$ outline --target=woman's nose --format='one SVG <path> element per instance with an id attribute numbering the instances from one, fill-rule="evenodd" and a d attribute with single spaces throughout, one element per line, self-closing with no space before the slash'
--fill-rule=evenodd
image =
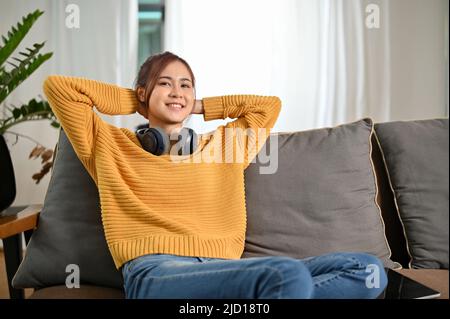
<path id="1" fill-rule="evenodd" d="M 170 93 L 170 96 L 173 97 L 181 97 L 180 91 L 178 87 L 173 87 Z"/>

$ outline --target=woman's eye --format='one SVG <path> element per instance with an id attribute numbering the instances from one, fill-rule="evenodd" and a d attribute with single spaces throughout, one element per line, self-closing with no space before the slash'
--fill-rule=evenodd
<path id="1" fill-rule="evenodd" d="M 160 82 L 160 85 L 169 85 L 169 83 L 167 82 Z"/>
<path id="2" fill-rule="evenodd" d="M 185 88 L 190 88 L 190 85 L 185 84 L 183 85 L 181 86 Z"/>

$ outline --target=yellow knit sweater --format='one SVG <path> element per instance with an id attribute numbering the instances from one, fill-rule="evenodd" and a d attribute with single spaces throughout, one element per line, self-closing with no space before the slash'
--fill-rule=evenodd
<path id="1" fill-rule="evenodd" d="M 205 121 L 230 118 L 238 118 L 224 126 L 220 125 L 215 131 L 199 135 L 199 145 L 194 154 L 181 156 L 168 154 L 157 156 L 143 150 L 134 132 L 124 128 L 118 128 L 103 121 L 93 110 L 94 105 L 100 113 L 115 115 L 135 114 L 138 105 L 134 90 L 83 78 L 52 75 L 44 81 L 44 91 L 55 114 L 60 121 L 79 158 L 95 182 L 99 191 L 104 231 L 107 243 L 117 268 L 132 259 L 147 254 L 159 253 L 191 256 L 236 259 L 240 258 L 244 248 L 246 224 L 244 170 L 254 159 L 268 137 L 281 109 L 280 98 L 251 95 L 235 95 L 203 98 Z M 248 128 L 259 134 L 237 134 Z M 230 130 L 236 134 L 230 138 Z"/>

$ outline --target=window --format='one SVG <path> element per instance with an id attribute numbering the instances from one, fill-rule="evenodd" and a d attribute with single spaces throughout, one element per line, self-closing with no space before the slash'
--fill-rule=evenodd
<path id="1" fill-rule="evenodd" d="M 139 0 L 139 11 L 138 15 L 139 23 L 138 48 L 138 69 L 150 55 L 161 52 L 163 45 L 164 19 L 164 6 L 165 8 L 164 0 Z"/>

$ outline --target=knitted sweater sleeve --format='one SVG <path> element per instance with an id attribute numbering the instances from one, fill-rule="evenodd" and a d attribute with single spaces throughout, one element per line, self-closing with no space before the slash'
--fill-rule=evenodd
<path id="1" fill-rule="evenodd" d="M 79 158 L 85 161 L 89 160 L 92 155 L 94 140 L 99 127 L 103 123 L 100 117 L 94 112 L 93 107 L 95 106 L 99 112 L 111 115 L 122 115 L 135 113 L 138 105 L 134 90 L 119 87 L 119 86 L 85 78 L 51 75 L 46 78 L 43 85 L 43 89 L 51 107 L 72 144 Z"/>
<path id="2" fill-rule="evenodd" d="M 224 133 L 227 134 L 227 129 L 231 129 L 236 137 L 238 150 L 244 154 L 244 170 L 249 164 L 261 149 L 270 133 L 278 117 L 281 110 L 281 101 L 278 97 L 274 96 L 242 95 L 229 95 L 227 96 L 208 97 L 203 99 L 204 111 L 204 120 L 206 121 L 218 119 L 235 118 L 237 119 L 228 123 L 224 128 Z"/>

